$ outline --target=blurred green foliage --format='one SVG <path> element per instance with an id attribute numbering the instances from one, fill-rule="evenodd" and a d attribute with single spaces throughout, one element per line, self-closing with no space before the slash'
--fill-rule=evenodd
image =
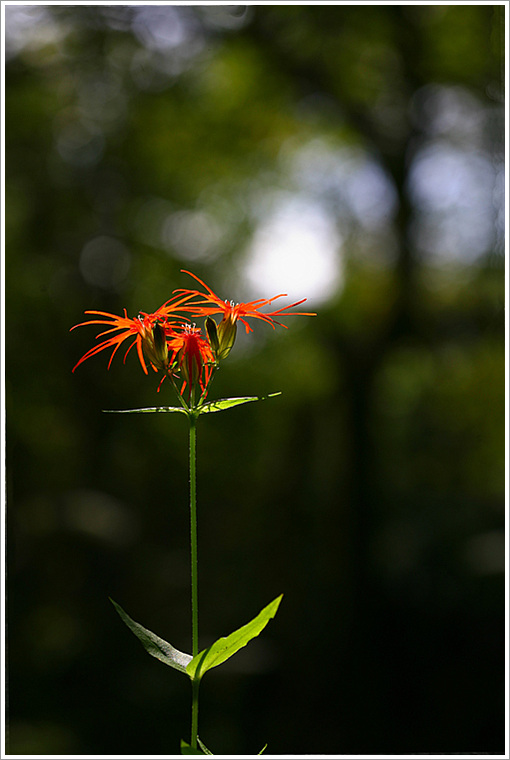
<path id="1" fill-rule="evenodd" d="M 177 415 L 103 416 L 100 410 L 174 403 L 135 363 L 98 357 L 70 371 L 95 338 L 87 327 L 68 334 L 85 309 L 153 311 L 178 287 L 190 286 L 180 269 L 190 269 L 227 297 L 242 301 L 255 292 L 247 274 L 255 237 L 283 200 L 297 198 L 327 217 L 336 234 L 330 284 L 308 301 L 319 317 L 288 320 L 290 329 L 273 332 L 260 323 L 248 340 L 244 335 L 214 381 L 214 397 L 282 392 L 282 397 L 199 420 L 199 529 L 201 642 L 204 646 L 239 626 L 278 593 L 285 594 L 279 614 L 269 629 L 203 686 L 199 735 L 217 753 L 251 754 L 267 741 L 269 754 L 503 753 L 504 733 L 504 366 L 502 5 L 56 6 L 6 6 L 6 358 L 8 541 L 8 751 L 13 754 L 173 754 L 189 730 L 189 684 L 144 654 L 110 609 L 109 594 L 152 630 L 187 652 L 190 638 L 186 420 Z M 307 258 L 302 292 L 290 292 L 292 300 L 304 297 L 323 260 L 312 251 Z M 253 297 L 281 292 L 270 283 Z M 283 255 L 275 238 L 272 262 Z"/>

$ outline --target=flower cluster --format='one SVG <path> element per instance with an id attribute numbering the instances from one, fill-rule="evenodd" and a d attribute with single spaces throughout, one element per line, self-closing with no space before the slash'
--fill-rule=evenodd
<path id="1" fill-rule="evenodd" d="M 276 325 L 285 326 L 274 318 L 284 316 L 316 316 L 307 312 L 289 312 L 288 310 L 303 303 L 304 299 L 270 312 L 258 311 L 287 294 L 280 294 L 268 299 L 260 299 L 247 303 L 237 303 L 221 299 L 201 280 L 189 271 L 181 270 L 196 280 L 206 290 L 186 289 L 175 290 L 172 297 L 153 313 L 140 312 L 136 318 L 129 318 L 125 309 L 123 316 L 93 310 L 84 312 L 99 317 L 75 325 L 71 330 L 81 326 L 95 324 L 108 326 L 96 338 L 108 337 L 85 353 L 74 367 L 73 371 L 86 360 L 106 349 L 113 348 L 108 364 L 109 370 L 114 356 L 123 342 L 132 339 L 124 355 L 124 363 L 131 349 L 135 346 L 142 369 L 148 375 L 147 363 L 155 371 L 162 370 L 164 378 L 181 381 L 180 395 L 187 389 L 190 399 L 195 392 L 205 397 L 214 372 L 220 361 L 228 356 L 235 342 L 238 321 L 244 325 L 247 333 L 253 330 L 247 319 L 255 318 L 270 324 L 274 329 Z M 198 328 L 193 320 L 205 317 L 205 332 Z M 213 319 L 213 315 L 222 315 L 219 324 Z"/>

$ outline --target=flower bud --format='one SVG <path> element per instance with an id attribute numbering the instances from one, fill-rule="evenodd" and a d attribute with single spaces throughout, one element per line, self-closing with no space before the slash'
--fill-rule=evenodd
<path id="1" fill-rule="evenodd" d="M 217 329 L 217 325 L 214 319 L 208 316 L 205 323 L 205 327 L 211 348 L 216 358 L 219 349 L 219 342 Z"/>

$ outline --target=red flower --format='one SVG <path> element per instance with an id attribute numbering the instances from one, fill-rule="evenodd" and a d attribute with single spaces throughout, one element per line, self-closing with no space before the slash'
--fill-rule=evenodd
<path id="1" fill-rule="evenodd" d="M 108 365 L 109 370 L 115 354 L 125 340 L 134 337 L 124 356 L 124 363 L 129 352 L 135 345 L 140 363 L 144 372 L 148 374 L 147 368 L 143 352 L 144 347 L 153 370 L 157 371 L 158 366 L 162 367 L 163 361 L 163 352 L 159 351 L 160 357 L 158 362 L 158 352 L 154 350 L 154 329 L 156 325 L 160 326 L 166 334 L 174 323 L 168 321 L 170 315 L 174 312 L 183 310 L 183 305 L 188 301 L 189 297 L 175 297 L 167 302 L 155 312 L 151 314 L 140 312 L 137 318 L 129 318 L 125 309 L 123 317 L 100 311 L 89 310 L 84 313 L 98 315 L 104 319 L 95 319 L 80 323 L 71 328 L 73 331 L 76 327 L 93 324 L 106 325 L 110 328 L 98 334 L 95 338 L 118 332 L 85 353 L 72 370 L 74 372 L 77 367 L 86 360 L 106 349 L 113 348 Z"/>
<path id="2" fill-rule="evenodd" d="M 131 339 L 124 356 L 124 362 L 134 345 L 143 371 L 148 375 L 147 364 L 155 371 L 161 369 L 166 377 L 180 377 L 183 382 L 181 394 L 187 386 L 191 399 L 194 389 L 199 386 L 204 397 L 218 362 L 227 357 L 235 341 L 238 321 L 243 323 L 248 334 L 253 329 L 246 319 L 255 318 L 268 323 L 274 328 L 281 324 L 273 317 L 298 315 L 315 316 L 307 312 L 287 312 L 291 308 L 303 303 L 304 299 L 273 311 L 264 313 L 258 310 L 287 294 L 280 294 L 269 299 L 261 299 L 239 304 L 221 300 L 205 283 L 192 273 L 182 270 L 199 282 L 207 291 L 183 289 L 174 291 L 174 296 L 154 313 L 140 312 L 136 318 L 129 318 L 125 309 L 122 317 L 107 312 L 91 310 L 84 313 L 99 317 L 73 326 L 71 330 L 81 326 L 95 324 L 108 326 L 96 338 L 108 337 L 85 353 L 73 368 L 73 372 L 81 363 L 104 350 L 113 349 L 108 364 L 109 370 L 114 356 L 124 341 Z M 201 330 L 187 323 L 188 319 L 182 313 L 197 317 L 206 317 L 206 336 L 202 335 Z M 224 315 L 218 326 L 211 316 L 218 313 Z"/>
<path id="3" fill-rule="evenodd" d="M 215 314 L 222 314 L 224 320 L 234 325 L 238 320 L 244 324 L 247 333 L 253 330 L 245 318 L 256 318 L 271 324 L 274 330 L 276 324 L 287 327 L 272 318 L 276 316 L 315 316 L 315 313 L 296 312 L 286 313 L 287 310 L 304 302 L 306 298 L 271 312 L 260 313 L 259 309 L 288 294 L 280 294 L 268 299 L 260 299 L 245 303 L 236 304 L 232 301 L 222 300 L 197 276 L 186 270 L 181 270 L 195 279 L 206 289 L 207 293 L 196 290 L 182 290 L 174 291 L 186 294 L 190 297 L 197 296 L 204 300 L 195 301 L 187 307 L 188 311 L 196 316 L 209 316 Z"/>
<path id="4" fill-rule="evenodd" d="M 209 343 L 203 337 L 200 329 L 187 324 L 180 328 L 172 329 L 169 334 L 168 349 L 172 354 L 169 363 L 172 371 L 180 371 L 183 382 L 181 394 L 188 384 L 190 395 L 194 386 L 198 383 L 203 394 L 205 392 L 209 383 L 215 363 L 215 359 Z"/>

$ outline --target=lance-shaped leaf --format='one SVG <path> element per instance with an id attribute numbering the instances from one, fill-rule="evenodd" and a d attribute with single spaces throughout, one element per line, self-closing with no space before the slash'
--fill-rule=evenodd
<path id="1" fill-rule="evenodd" d="M 186 410 L 181 407 L 175 407 L 163 406 L 161 407 L 154 407 L 133 409 L 117 410 L 101 410 L 105 413 L 169 413 L 176 412 L 180 413 L 187 414 Z"/>
<path id="2" fill-rule="evenodd" d="M 210 755 L 214 755 L 205 745 L 197 735 L 197 742 L 200 749 L 193 749 L 185 740 L 181 740 L 180 747 L 181 751 L 181 755 L 195 755 L 199 754 Z M 267 743 L 266 743 L 257 755 L 262 755 L 267 747 Z"/>
<path id="3" fill-rule="evenodd" d="M 265 400 L 269 398 L 281 395 L 281 391 L 263 396 L 239 397 L 220 399 L 205 404 L 199 407 L 198 410 L 199 414 L 202 414 L 221 411 L 243 404 L 256 401 Z"/>
<path id="4" fill-rule="evenodd" d="M 265 627 L 271 618 L 275 616 L 283 595 L 280 595 L 268 605 L 251 621 L 226 637 L 222 637 L 206 649 L 196 655 L 186 667 L 186 671 L 192 680 L 200 680 L 206 671 L 223 663 L 259 634 Z"/>
<path id="5" fill-rule="evenodd" d="M 192 661 L 192 656 L 181 652 L 152 632 L 130 618 L 127 614 L 111 597 L 110 600 L 123 621 L 138 638 L 148 653 L 165 664 L 186 674 L 186 667 Z"/>
<path id="6" fill-rule="evenodd" d="M 181 751 L 181 755 L 193 755 L 214 754 L 208 750 L 205 752 L 202 743 L 197 737 L 200 748 L 194 749 L 186 741 L 182 739 L 180 746 Z"/>
<path id="7" fill-rule="evenodd" d="M 197 735 L 197 740 L 198 744 L 202 750 L 204 754 L 208 755 L 212 755 L 215 754 L 211 752 L 200 739 Z"/>

